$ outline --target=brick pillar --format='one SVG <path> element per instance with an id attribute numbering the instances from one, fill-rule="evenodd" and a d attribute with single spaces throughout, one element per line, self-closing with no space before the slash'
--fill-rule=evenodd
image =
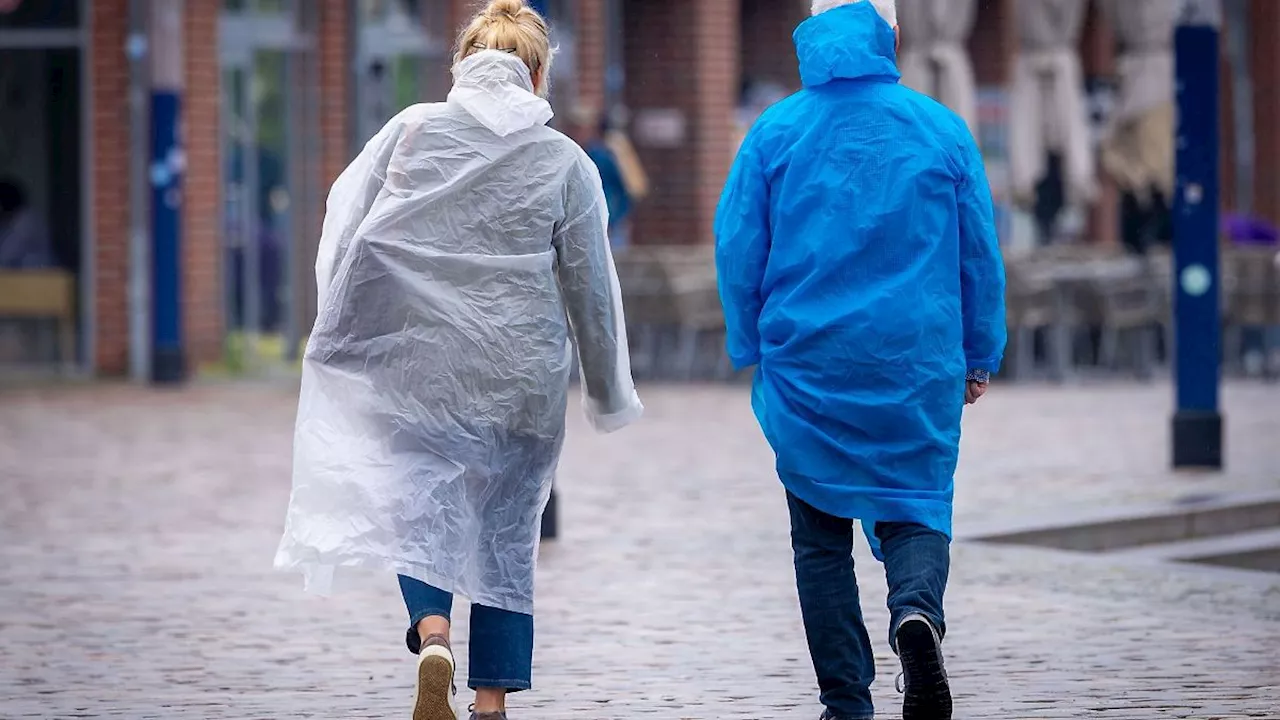
<path id="1" fill-rule="evenodd" d="M 1084 77 L 1113 78 L 1117 75 L 1116 39 L 1109 21 L 1097 3 L 1090 3 L 1082 33 L 1080 53 Z M 1106 246 L 1115 246 L 1119 244 L 1120 202 L 1120 193 L 1115 182 L 1098 166 L 1098 197 L 1095 203 L 1089 210 L 1088 222 L 1084 241 Z"/>
<path id="2" fill-rule="evenodd" d="M 222 356 L 223 308 L 221 276 L 221 248 L 222 228 L 220 198 L 220 78 L 217 23 L 221 0 L 185 0 L 185 83 L 183 128 L 187 166 L 185 181 L 182 256 L 183 280 L 183 319 L 188 361 L 195 370 L 199 365 L 217 361 Z"/>
<path id="3" fill-rule="evenodd" d="M 84 263 L 92 264 L 94 297 L 92 303 L 95 357 L 91 360 L 95 371 L 102 375 L 121 375 L 127 371 L 129 338 L 127 293 L 129 278 L 129 161 L 130 145 L 129 66 L 125 51 L 128 28 L 128 0 L 98 0 L 91 9 L 90 50 L 92 62 L 90 100 L 92 107 L 92 150 L 88 159 L 92 174 L 92 223 L 93 253 Z"/>
<path id="4" fill-rule="evenodd" d="M 1220 209 L 1225 212 L 1235 209 L 1238 203 L 1238 190 L 1236 178 L 1234 99 L 1236 90 L 1234 84 L 1228 46 L 1230 13 L 1224 12 L 1220 38 L 1220 61 L 1219 65 L 1220 109 L 1219 117 L 1220 129 L 1219 157 Z"/>
<path id="5" fill-rule="evenodd" d="M 968 41 L 968 47 L 978 86 L 1008 86 L 1011 81 L 1013 67 L 1018 45 L 1018 32 L 1015 0 L 980 0 L 974 29 Z"/>
<path id="6" fill-rule="evenodd" d="M 607 59 L 606 46 L 608 31 L 605 3 L 600 0 L 577 0 L 575 5 L 576 17 L 576 59 L 575 86 L 572 101 L 580 106 L 605 111 Z"/>
<path id="7" fill-rule="evenodd" d="M 740 62 L 744 79 L 773 82 L 792 90 L 800 88 L 799 69 L 792 38 L 795 28 L 809 16 L 810 4 L 807 0 L 741 0 L 741 35 Z"/>
<path id="8" fill-rule="evenodd" d="M 326 195 L 328 188 L 352 159 L 352 134 L 350 113 L 351 83 L 350 59 L 352 50 L 350 40 L 353 18 L 349 17 L 349 3 L 345 0 L 316 0 L 318 16 L 317 45 L 319 73 L 319 107 L 321 174 Z"/>
<path id="9" fill-rule="evenodd" d="M 626 99 L 636 122 L 634 137 L 640 157 L 653 181 L 653 194 L 637 211 L 636 242 L 646 244 L 690 244 L 711 242 L 714 212 L 732 156 L 735 105 L 739 82 L 739 0 L 703 0 L 694 4 L 679 0 L 628 0 L 625 6 L 626 21 L 625 58 L 627 73 Z M 646 126 L 678 130 L 673 137 L 647 137 Z"/>
<path id="10" fill-rule="evenodd" d="M 447 38 L 450 44 L 450 57 L 456 49 L 453 45 L 459 32 L 486 3 L 482 0 L 445 0 L 448 4 L 448 21 L 449 31 Z"/>
<path id="11" fill-rule="evenodd" d="M 1250 7 L 1250 60 L 1253 84 L 1255 152 L 1254 173 L 1254 200 L 1255 212 L 1273 223 L 1280 224 L 1280 134 L 1277 130 L 1280 126 L 1280 42 L 1274 41 L 1280 30 L 1280 3 L 1273 0 L 1252 0 Z"/>

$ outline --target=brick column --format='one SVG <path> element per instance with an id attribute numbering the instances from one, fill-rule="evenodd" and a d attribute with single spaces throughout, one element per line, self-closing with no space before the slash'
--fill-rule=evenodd
<path id="1" fill-rule="evenodd" d="M 326 194 L 328 188 L 352 159 L 350 106 L 351 92 L 351 45 L 350 40 L 354 19 L 349 17 L 349 3 L 344 0 L 316 0 L 318 16 L 317 45 L 319 73 L 319 107 L 321 174 Z"/>
<path id="2" fill-rule="evenodd" d="M 217 22 L 221 4 L 220 0 L 185 0 L 185 83 L 183 128 L 187 166 L 185 181 L 182 256 L 183 280 L 183 318 L 188 363 L 196 370 L 201 364 L 219 361 L 222 353 L 223 309 L 221 267 L 222 228 L 220 196 L 220 75 Z"/>
<path id="3" fill-rule="evenodd" d="M 799 24 L 809 17 L 810 5 L 809 0 L 741 0 L 741 37 L 740 60 L 743 78 L 777 83 L 789 89 L 798 89 L 800 85 L 798 63 L 792 39 L 793 32 Z"/>
<path id="4" fill-rule="evenodd" d="M 809 17 L 810 3 L 806 0 L 742 0 L 740 63 L 744 78 L 778 83 L 790 89 L 799 88 L 799 69 L 792 38 L 794 31 L 799 24 Z"/>
<path id="5" fill-rule="evenodd" d="M 93 367 L 100 375 L 122 375 L 128 368 L 129 329 L 127 295 L 129 279 L 129 159 L 130 147 L 129 66 L 125 51 L 128 28 L 128 0 L 98 0 L 91 9 L 90 50 L 92 60 L 90 102 L 92 107 L 91 152 L 88 158 L 92 174 L 92 255 L 84 260 L 85 266 L 92 266 L 94 298 L 92 303 L 95 356 L 92 360 Z"/>
<path id="6" fill-rule="evenodd" d="M 291 265 L 295 319 L 300 335 L 305 339 L 317 314 L 314 269 L 328 193 L 332 184 L 351 161 L 358 148 L 353 148 L 352 104 L 353 94 L 351 63 L 353 48 L 351 42 L 354 20 L 350 12 L 352 5 L 344 0 L 316 0 L 304 13 L 304 26 L 314 35 L 313 46 L 305 56 L 305 66 L 296 73 L 297 81 L 306 84 L 310 92 L 302 93 L 302 122 L 315 124 L 297 131 L 306 133 L 305 141 L 293 147 L 304 154 L 302 177 L 295 177 L 295 195 L 308 210 L 307 217 L 298 217 L 297 221 L 304 224 L 303 236 L 309 240 L 295 246 L 296 255 Z"/>
<path id="7" fill-rule="evenodd" d="M 456 49 L 452 46 L 464 24 L 468 23 L 475 14 L 485 6 L 484 0 L 444 0 L 448 5 L 448 23 L 449 31 L 446 38 L 450 43 L 450 58 Z"/>
<path id="8" fill-rule="evenodd" d="M 624 45 L 627 74 L 626 100 L 636 122 L 634 137 L 641 160 L 654 181 L 652 195 L 637 211 L 636 242 L 646 244 L 690 244 L 710 242 L 715 208 L 732 157 L 734 110 L 739 83 L 739 0 L 703 0 L 694 4 L 679 0 L 628 0 L 625 6 L 627 34 Z M 673 137 L 655 138 L 646 136 L 646 123 L 677 130 Z"/>
<path id="9" fill-rule="evenodd" d="M 576 0 L 576 67 L 575 88 L 572 101 L 582 107 L 588 107 L 605 112 L 607 67 L 606 44 L 608 40 L 606 9 L 603 0 Z M 573 108 L 560 108 L 561 112 Z"/>
<path id="10" fill-rule="evenodd" d="M 1235 89 L 1228 46 L 1229 34 L 1230 13 L 1224 12 L 1220 38 L 1220 59 L 1219 72 L 1220 94 L 1220 111 L 1219 115 L 1220 131 L 1219 156 L 1220 208 L 1223 212 L 1231 211 L 1237 207 L 1238 199 L 1238 189 L 1236 181 L 1236 168 L 1235 147 L 1236 139 L 1234 109 Z"/>
<path id="11" fill-rule="evenodd" d="M 968 41 L 968 47 L 978 87 L 994 85 L 1007 87 L 1010 83 L 1018 45 L 1018 32 L 1015 0 L 983 0 L 979 5 L 974 29 Z"/>
<path id="12" fill-rule="evenodd" d="M 1274 40 L 1280 31 L 1280 4 L 1274 0 L 1252 0 L 1250 7 L 1250 57 L 1253 85 L 1255 150 L 1254 173 L 1254 204 L 1256 213 L 1276 224 L 1280 224 L 1280 134 L 1277 130 L 1280 126 L 1280 44 Z"/>

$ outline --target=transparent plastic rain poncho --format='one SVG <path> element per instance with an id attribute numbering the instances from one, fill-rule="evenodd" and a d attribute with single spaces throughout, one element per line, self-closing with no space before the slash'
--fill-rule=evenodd
<path id="1" fill-rule="evenodd" d="M 545 125 L 553 113 L 546 101 L 533 94 L 529 71 L 514 55 L 484 50 L 459 63 L 448 102 L 414 106 L 390 121 L 337 180 L 330 192 L 317 263 L 318 317 L 306 348 L 294 448 L 293 489 L 276 567 L 303 571 L 309 591 L 329 593 L 336 568 L 356 567 L 404 574 L 492 607 L 531 614 L 540 522 L 561 448 L 573 356 L 571 338 L 577 343 L 587 418 L 599 432 L 618 430 L 643 412 L 631 378 L 620 292 L 606 234 L 607 213 L 597 171 L 575 143 Z"/>

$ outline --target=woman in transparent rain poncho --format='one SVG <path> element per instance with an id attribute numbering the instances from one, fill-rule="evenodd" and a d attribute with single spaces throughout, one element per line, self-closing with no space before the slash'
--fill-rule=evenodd
<path id="1" fill-rule="evenodd" d="M 570 338 L 576 341 L 587 416 L 597 431 L 612 432 L 637 419 L 643 410 L 631 379 L 620 295 L 606 232 L 607 212 L 599 178 L 588 156 L 571 141 L 545 125 L 553 114 L 544 96 L 551 56 L 546 21 L 518 0 L 494 0 L 461 33 L 448 102 L 413 106 L 389 122 L 337 180 L 330 193 L 317 264 L 320 312 L 306 349 L 295 440 L 293 493 L 276 567 L 302 571 L 311 590 L 327 593 L 337 567 L 397 572 L 410 617 L 407 644 L 420 657 L 414 720 L 454 720 L 449 621 L 454 592 L 471 600 L 470 687 L 476 690 L 475 719 L 503 720 L 506 693 L 530 688 L 533 633 L 533 579 L 540 524 L 562 443 L 573 356 Z"/>

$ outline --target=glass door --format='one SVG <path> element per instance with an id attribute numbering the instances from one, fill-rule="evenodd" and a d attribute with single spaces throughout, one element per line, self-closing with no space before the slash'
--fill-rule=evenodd
<path id="1" fill-rule="evenodd" d="M 316 119 L 305 110 L 310 99 L 306 74 L 308 39 L 300 30 L 301 8 L 284 0 L 230 1 L 224 6 L 221 39 L 225 300 L 227 324 L 227 363 L 233 371 L 262 369 L 294 361 L 299 353 L 302 311 L 294 281 L 304 275 L 296 265 L 308 254 L 299 250 L 308 242 L 301 216 L 312 210 L 305 180 L 309 123 Z"/>
<path id="2" fill-rule="evenodd" d="M 85 191 L 88 167 L 84 157 L 84 143 L 90 127 L 85 85 L 86 53 L 85 4 L 78 0 L 13 3 L 0 1 L 0 375 L 72 372 L 87 366 L 91 353 L 92 296 L 84 291 L 91 280 L 92 266 L 86 229 L 88 195 Z"/>
<path id="3" fill-rule="evenodd" d="M 444 100 L 449 87 L 449 66 L 446 3 L 429 0 L 357 0 L 358 38 L 354 72 L 358 97 L 356 122 L 357 146 L 362 145 L 398 112 L 415 103 Z"/>

